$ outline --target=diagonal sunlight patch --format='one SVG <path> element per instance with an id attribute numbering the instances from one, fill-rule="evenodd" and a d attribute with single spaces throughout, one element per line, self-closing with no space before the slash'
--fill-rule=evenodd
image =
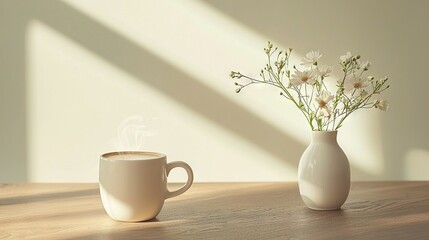
<path id="1" fill-rule="evenodd" d="M 28 49 L 27 56 L 27 112 L 29 164 L 29 182 L 98 182 L 98 163 L 99 155 L 103 152 L 111 151 L 109 142 L 122 120 L 134 114 L 139 114 L 143 116 L 156 116 L 160 118 L 157 128 L 162 128 L 162 132 L 174 132 L 180 137 L 185 138 L 176 129 L 184 131 L 190 139 L 199 132 L 199 129 L 183 124 L 180 118 L 171 119 L 171 116 L 188 115 L 192 114 L 186 107 L 178 103 L 161 93 L 155 91 L 143 81 L 132 76 L 105 59 L 98 56 L 40 21 L 33 20 L 28 25 L 26 44 Z M 175 152 L 174 148 L 178 146 L 165 133 L 159 137 L 153 137 L 144 147 L 153 151 Z M 179 181 L 183 178 L 168 178 L 173 181 Z M 164 150 L 158 147 L 164 145 L 169 145 Z M 225 151 L 214 147 L 219 152 Z"/>
<path id="2" fill-rule="evenodd" d="M 411 149 L 406 153 L 405 158 L 405 176 L 403 176 L 405 180 L 429 180 L 429 150 L 419 149 L 415 148 L 417 149 Z"/>
<path id="3" fill-rule="evenodd" d="M 281 131 L 291 134 L 303 144 L 307 144 L 308 134 L 303 134 L 307 128 L 302 118 L 297 111 L 288 111 L 282 98 L 274 99 L 271 106 L 267 108 L 267 99 L 273 98 L 271 89 L 262 86 L 257 89 L 249 89 L 250 93 L 237 96 L 233 82 L 229 77 L 230 70 L 237 69 L 257 75 L 265 63 L 263 49 L 267 41 L 266 37 L 262 36 L 230 19 L 206 5 L 197 1 L 163 2 L 150 1 L 140 2 L 132 2 L 127 7 L 119 3 L 100 9 L 100 4 L 95 1 L 66 1 L 74 6 L 132 40 L 143 48 L 198 80 L 242 107 L 249 110 L 275 126 Z M 119 17 L 126 14 L 127 18 Z M 163 12 L 163 17 L 158 13 Z"/>
<path id="4" fill-rule="evenodd" d="M 132 81 L 121 82 L 115 79 L 130 78 L 108 62 L 92 54 L 40 21 L 34 20 L 28 23 L 26 40 L 27 50 L 27 100 L 28 156 L 29 182 L 70 182 L 97 181 L 96 174 L 98 170 L 98 157 L 103 144 L 99 137 L 106 136 L 106 132 L 100 131 L 99 127 L 106 124 L 105 116 L 120 121 L 119 117 L 125 115 L 123 111 L 117 110 L 109 113 L 115 105 L 115 101 L 124 88 L 135 88 L 142 85 Z"/>
<path id="5" fill-rule="evenodd" d="M 104 24 L 115 31 L 130 39 L 147 51 L 152 53 L 171 65 L 181 70 L 222 96 L 270 124 L 278 131 L 293 138 L 284 143 L 286 149 L 290 141 L 295 149 L 289 149 L 295 158 L 304 146 L 308 145 L 310 131 L 299 111 L 286 103 L 280 97 L 274 98 L 279 94 L 272 89 L 261 86 L 250 89 L 244 94 L 236 96 L 232 82 L 228 77 L 229 71 L 235 69 L 248 73 L 258 73 L 257 69 L 264 65 L 265 61 L 262 48 L 266 45 L 266 38 L 210 7 L 197 1 L 165 2 L 134 2 L 124 5 L 119 3 L 105 4 L 95 1 L 66 1 L 71 5 Z M 347 133 L 348 138 L 341 142 L 349 156 L 352 164 L 369 174 L 380 174 L 383 169 L 382 149 L 379 130 L 369 129 L 367 124 L 378 126 L 378 122 L 366 115 L 361 115 L 358 124 L 361 130 L 357 130 L 356 125 L 345 127 L 340 135 Z M 259 149 L 259 156 L 270 155 L 269 159 L 276 159 L 290 165 L 287 161 L 265 149 Z M 247 145 L 246 151 L 260 146 L 254 143 L 240 143 Z M 204 116 L 197 117 L 197 111 L 195 117 L 201 119 L 200 125 L 212 125 L 204 121 Z M 252 127 L 245 124 L 247 119 L 242 119 L 241 127 L 246 128 Z M 295 55 L 294 62 L 299 60 L 300 56 Z M 359 138 L 359 150 L 355 147 Z M 220 127 L 210 126 L 214 131 Z M 353 179 L 362 179 L 363 175 Z M 264 138 L 259 141 L 270 141 Z M 235 145 L 237 140 L 231 140 Z M 231 137 L 235 134 L 229 133 Z"/>
<path id="6" fill-rule="evenodd" d="M 41 22 L 35 20 L 29 23 L 27 40 L 28 50 L 27 58 L 28 76 L 27 80 L 29 145 L 29 182 L 97 182 L 98 160 L 100 152 L 112 151 L 105 147 L 122 120 L 134 114 L 159 117 L 160 136 L 152 139 L 145 147 L 150 150 L 169 153 L 172 160 L 185 160 L 199 173 L 194 180 L 199 181 L 257 181 L 295 179 L 295 169 L 289 170 L 279 162 L 267 165 L 265 156 L 256 148 L 245 142 L 236 142 L 233 133 L 219 131 L 217 126 L 201 118 L 186 107 L 163 93 L 155 90 L 139 79 L 94 53 Z M 234 164 L 251 174 L 237 174 L 237 167 L 224 167 L 230 159 L 235 159 Z M 168 181 L 184 181 L 181 177 L 174 174 Z M 249 164 L 248 155 L 261 161 Z M 220 145 L 218 139 L 223 139 Z M 187 144 L 177 144 L 184 141 Z M 197 151 L 195 155 L 188 154 Z M 242 151 L 247 151 L 244 156 Z"/>

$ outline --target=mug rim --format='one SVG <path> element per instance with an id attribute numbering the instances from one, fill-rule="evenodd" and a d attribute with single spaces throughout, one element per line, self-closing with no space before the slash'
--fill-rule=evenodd
<path id="1" fill-rule="evenodd" d="M 156 152 L 144 151 L 114 151 L 112 152 L 108 152 L 101 155 L 100 158 L 104 160 L 113 161 L 148 161 L 161 159 L 166 158 L 166 155 L 161 153 Z M 153 158 L 147 159 L 139 159 L 135 160 L 123 159 L 112 159 L 108 157 L 121 155 L 125 155 L 127 154 L 135 154 L 139 155 L 140 154 L 148 156 L 153 156 Z"/>

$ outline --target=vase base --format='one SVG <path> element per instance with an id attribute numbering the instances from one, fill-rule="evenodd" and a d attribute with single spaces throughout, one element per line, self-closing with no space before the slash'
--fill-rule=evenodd
<path id="1" fill-rule="evenodd" d="M 312 210 L 319 211 L 337 211 L 341 210 L 341 205 L 340 207 L 330 208 L 326 208 L 312 207 L 308 206 L 306 207 Z"/>

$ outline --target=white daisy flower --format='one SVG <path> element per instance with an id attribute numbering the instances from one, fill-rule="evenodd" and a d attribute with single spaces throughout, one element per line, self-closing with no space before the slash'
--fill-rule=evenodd
<path id="1" fill-rule="evenodd" d="M 351 92 L 355 90 L 359 90 L 363 89 L 368 86 L 369 86 L 370 83 L 366 81 L 365 81 L 359 77 L 357 77 L 354 75 L 349 75 L 345 80 L 344 86 L 345 92 Z"/>
<path id="2" fill-rule="evenodd" d="M 319 93 L 315 99 L 318 103 L 320 108 L 323 108 L 328 107 L 328 103 L 335 98 L 334 97 L 329 91 L 322 91 L 320 94 Z"/>
<path id="3" fill-rule="evenodd" d="M 318 66 L 317 70 L 317 74 L 321 77 L 326 78 L 324 77 L 328 77 L 333 70 L 333 67 L 332 66 L 322 65 L 323 66 Z"/>
<path id="4" fill-rule="evenodd" d="M 332 113 L 330 108 L 319 108 L 317 111 L 316 115 L 319 117 L 327 117 L 327 118 L 331 117 L 331 115 Z"/>
<path id="5" fill-rule="evenodd" d="M 348 53 L 340 57 L 340 60 L 346 63 L 350 62 L 353 56 L 352 55 L 350 52 L 346 52 Z"/>
<path id="6" fill-rule="evenodd" d="M 389 106 L 389 102 L 386 100 L 376 100 L 374 105 L 375 107 L 376 108 L 377 108 L 383 111 L 387 111 L 387 110 Z"/>
<path id="7" fill-rule="evenodd" d="M 290 83 L 295 86 L 300 86 L 298 85 L 304 84 L 313 85 L 316 81 L 316 79 L 315 79 L 312 71 L 310 70 L 306 70 L 302 72 L 298 70 L 296 70 L 294 74 L 292 76 L 290 80 Z"/>
<path id="8" fill-rule="evenodd" d="M 318 110 L 317 115 L 320 116 L 329 117 L 331 114 L 332 110 L 329 104 L 332 99 L 333 101 L 334 97 L 329 91 L 323 91 L 314 99 L 317 101 L 319 109 L 318 107 Z"/>
<path id="9" fill-rule="evenodd" d="M 318 60 L 322 57 L 322 54 L 318 51 L 311 51 L 307 53 L 305 58 L 302 59 L 303 63 L 300 64 L 302 65 L 316 65 Z"/>

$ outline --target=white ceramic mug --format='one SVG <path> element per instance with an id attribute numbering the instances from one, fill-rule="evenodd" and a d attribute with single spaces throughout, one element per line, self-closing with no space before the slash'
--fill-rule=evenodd
<path id="1" fill-rule="evenodd" d="M 156 217 L 161 210 L 165 199 L 177 196 L 189 189 L 193 181 L 193 172 L 189 165 L 184 162 L 175 162 L 167 163 L 166 159 L 166 155 L 160 153 L 131 151 L 124 152 L 113 152 L 104 154 L 100 157 L 99 180 L 101 197 L 104 208 L 109 216 L 114 220 L 130 222 L 145 221 Z M 175 191 L 169 191 L 167 187 L 167 177 L 170 171 L 176 167 L 181 167 L 185 169 L 188 175 L 188 180 L 184 186 Z"/>

